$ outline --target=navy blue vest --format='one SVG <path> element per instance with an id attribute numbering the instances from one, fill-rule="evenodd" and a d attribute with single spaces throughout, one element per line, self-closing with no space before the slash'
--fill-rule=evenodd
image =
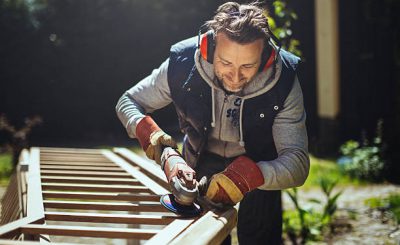
<path id="1" fill-rule="evenodd" d="M 202 152 L 207 141 L 208 132 L 211 126 L 211 88 L 203 79 L 197 70 L 195 65 L 194 56 L 197 46 L 197 37 L 193 37 L 182 41 L 172 46 L 170 54 L 168 72 L 168 82 L 170 89 L 173 102 L 175 106 L 179 121 L 181 131 L 185 134 L 184 140 L 183 153 L 186 160 L 191 166 L 195 166 L 199 157 Z M 300 59 L 287 51 L 281 50 L 280 55 L 282 59 L 282 71 L 279 79 L 276 85 L 269 91 L 259 96 L 249 99 L 243 100 L 243 134 L 245 145 L 246 154 L 255 161 L 266 160 L 272 160 L 276 158 L 277 154 L 272 134 L 272 127 L 275 117 L 283 107 L 284 102 L 290 91 L 293 85 L 296 69 Z"/>

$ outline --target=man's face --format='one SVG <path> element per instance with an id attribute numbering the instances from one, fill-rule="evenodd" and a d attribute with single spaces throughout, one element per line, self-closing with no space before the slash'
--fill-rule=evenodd
<path id="1" fill-rule="evenodd" d="M 219 32 L 216 38 L 216 44 L 213 63 L 216 76 L 220 80 L 227 91 L 234 92 L 239 92 L 256 74 L 261 62 L 261 55 L 264 45 L 263 39 L 258 39 L 250 43 L 244 44 L 240 44 L 229 39 L 225 33 Z"/>

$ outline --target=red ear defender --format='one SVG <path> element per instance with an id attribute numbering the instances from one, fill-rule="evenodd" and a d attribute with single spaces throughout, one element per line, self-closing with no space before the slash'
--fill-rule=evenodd
<path id="1" fill-rule="evenodd" d="M 261 64 L 260 71 L 265 71 L 273 64 L 275 60 L 276 52 L 274 48 L 271 48 L 270 56 L 269 57 L 266 62 L 264 66 L 262 65 L 264 64 Z"/>
<path id="2" fill-rule="evenodd" d="M 214 53 L 215 47 L 214 34 L 212 30 L 211 30 L 201 35 L 200 40 L 200 51 L 202 58 L 206 60 L 210 63 L 212 64 L 213 62 Z"/>
<path id="3" fill-rule="evenodd" d="M 207 60 L 207 50 L 208 52 L 207 44 L 208 42 L 207 37 L 207 33 L 201 35 L 200 48 L 200 52 L 203 59 Z"/>

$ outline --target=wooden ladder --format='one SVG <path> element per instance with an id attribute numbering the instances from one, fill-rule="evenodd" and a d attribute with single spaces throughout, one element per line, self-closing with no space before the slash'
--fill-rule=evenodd
<path id="1" fill-rule="evenodd" d="M 17 205 L 23 217 L 0 227 L 0 244 L 32 244 L 26 241 L 89 243 L 95 244 L 119 241 L 109 239 L 121 239 L 149 244 L 219 244 L 230 232 L 236 224 L 237 210 L 232 208 L 223 212 L 218 212 L 214 210 L 206 210 L 200 217 L 192 218 L 183 218 L 169 211 L 159 203 L 160 195 L 168 193 L 168 185 L 162 171 L 158 165 L 151 161 L 139 156 L 126 148 L 102 149 L 42 148 L 34 147 L 29 150 L 24 150 L 20 159 L 20 165 L 19 178 L 26 181 L 26 190 L 25 195 L 20 195 L 21 205 Z M 15 200 L 9 201 L 3 199 L 4 203 L 15 203 Z M 8 211 L 8 216 L 14 212 Z M 13 241 L 4 239 L 18 239 Z M 4 208 L 11 209 L 10 205 Z"/>

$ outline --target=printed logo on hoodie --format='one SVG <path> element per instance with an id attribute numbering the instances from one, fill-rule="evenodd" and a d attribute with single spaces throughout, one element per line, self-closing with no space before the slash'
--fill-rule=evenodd
<path id="1" fill-rule="evenodd" d="M 233 103 L 233 108 L 231 108 L 227 109 L 226 113 L 226 117 L 231 119 L 230 120 L 231 122 L 233 127 L 235 128 L 239 127 L 239 117 L 240 113 L 239 113 L 241 102 L 242 101 L 241 98 L 236 98 Z"/>

